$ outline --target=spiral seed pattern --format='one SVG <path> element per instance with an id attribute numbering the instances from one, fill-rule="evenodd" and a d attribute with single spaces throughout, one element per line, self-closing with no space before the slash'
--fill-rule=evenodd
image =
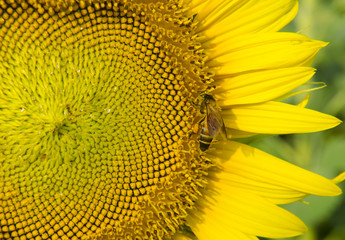
<path id="1" fill-rule="evenodd" d="M 204 185 L 203 176 L 208 163 L 203 160 L 198 149 L 197 137 L 191 134 L 199 108 L 193 103 L 209 78 L 203 67 L 203 52 L 193 35 L 193 18 L 188 16 L 178 1 L 77 1 L 58 2 L 48 1 L 8 1 L 0 2 L 0 78 L 0 239 L 162 239 L 171 237 L 183 223 L 187 212 L 197 197 L 198 187 Z"/>

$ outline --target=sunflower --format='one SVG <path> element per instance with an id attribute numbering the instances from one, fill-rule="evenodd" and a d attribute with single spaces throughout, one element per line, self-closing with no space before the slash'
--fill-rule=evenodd
<path id="1" fill-rule="evenodd" d="M 342 191 L 335 185 L 344 179 L 344 174 L 330 180 L 295 166 L 235 140 L 259 134 L 283 134 L 321 131 L 338 125 L 340 121 L 334 117 L 304 108 L 307 100 L 296 106 L 279 101 L 300 92 L 291 92 L 307 82 L 313 75 L 315 69 L 309 67 L 317 53 L 326 43 L 309 39 L 301 34 L 277 32 L 294 18 L 297 11 L 297 0 L 114 0 L 62 1 L 40 0 L 1 0 L 0 6 L 0 239 L 255 239 L 259 236 L 273 238 L 295 236 L 305 231 L 306 227 L 297 217 L 278 206 L 299 200 L 310 194 L 333 197 Z"/>

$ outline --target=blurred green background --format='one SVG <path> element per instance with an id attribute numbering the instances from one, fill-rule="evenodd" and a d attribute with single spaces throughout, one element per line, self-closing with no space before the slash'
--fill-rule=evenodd
<path id="1" fill-rule="evenodd" d="M 326 83 L 328 87 L 312 92 L 307 108 L 313 109 L 336 116 L 345 122 L 345 0 L 300 0 L 300 8 L 297 17 L 282 31 L 289 31 L 301 33 L 311 38 L 325 41 L 331 43 L 321 50 L 316 59 L 314 65 L 317 71 L 312 81 L 318 82 L 322 81 Z M 345 170 L 345 123 L 338 127 L 318 133 L 278 136 L 268 137 L 252 144 L 252 145 L 304 168 L 329 178 L 333 178 L 340 173 Z M 284 206 L 303 220 L 309 228 L 308 232 L 301 236 L 288 239 L 297 240 L 345 240 L 345 194 L 337 197 L 322 197 L 310 196 L 305 199 L 308 204 L 300 202 Z M 345 182 L 338 185 L 345 191 Z M 299 95 L 300 99 L 293 99 L 296 103 L 304 97 Z"/>

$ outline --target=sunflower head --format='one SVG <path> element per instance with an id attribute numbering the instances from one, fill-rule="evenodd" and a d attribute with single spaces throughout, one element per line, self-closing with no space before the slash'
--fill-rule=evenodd
<path id="1" fill-rule="evenodd" d="M 198 187 L 205 185 L 204 176 L 209 164 L 200 154 L 198 147 L 198 136 L 192 132 L 193 124 L 200 118 L 199 107 L 194 103 L 211 80 L 210 73 L 204 65 L 205 54 L 194 36 L 195 25 L 191 16 L 187 16 L 182 4 L 177 1 L 148 3 L 120 1 L 106 2 L 21 1 L 17 2 L 2 2 L 1 53 L 4 60 L 1 65 L 1 140 L 2 190 L 1 207 L 5 217 L 2 223 L 2 236 L 34 238 L 40 236 L 51 238 L 79 238 L 96 234 L 130 239 L 170 237 L 183 224 L 187 209 L 192 207 L 199 194 Z"/>
<path id="2" fill-rule="evenodd" d="M 309 110 L 275 101 L 312 77 L 313 70 L 306 66 L 324 44 L 296 34 L 282 34 L 275 32 L 293 18 L 297 5 L 295 0 L 236 1 L 124 0 L 100 1 L 2 0 L 0 7 L 0 239 L 179 239 L 186 238 L 219 239 L 231 237 L 238 239 L 255 239 L 257 235 L 268 237 L 292 236 L 304 231 L 304 224 L 275 205 L 300 199 L 307 194 L 336 195 L 340 192 L 333 182 L 311 173 L 301 170 L 245 145 L 227 140 L 262 133 L 269 134 L 319 131 L 339 124 L 335 118 Z M 283 216 L 281 223 L 271 223 L 278 216 Z M 219 138 L 221 132 L 229 134 L 224 139 Z M 278 174 L 267 170 L 273 165 Z M 312 126 L 299 124 L 305 120 Z M 230 228 L 224 219 L 231 219 Z M 297 113 L 303 121 L 295 120 Z M 290 222 L 296 223 L 289 231 Z M 308 182 L 301 186 L 295 183 Z"/>

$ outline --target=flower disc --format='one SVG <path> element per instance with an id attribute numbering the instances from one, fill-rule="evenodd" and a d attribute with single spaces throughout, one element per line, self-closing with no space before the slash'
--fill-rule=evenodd
<path id="1" fill-rule="evenodd" d="M 199 112 L 198 106 L 193 103 L 209 81 L 209 77 L 203 66 L 203 53 L 193 36 L 193 18 L 187 18 L 179 1 L 124 1 L 90 2 L 10 1 L 1 1 L 0 16 L 0 53 L 2 60 L 0 66 L 0 205 L 0 239 L 77 239 L 101 237 L 116 239 L 160 239 L 172 236 L 184 222 L 186 210 L 192 206 L 198 192 L 197 186 L 204 185 L 204 173 L 209 163 L 201 159 L 197 138 L 191 131 Z"/>

